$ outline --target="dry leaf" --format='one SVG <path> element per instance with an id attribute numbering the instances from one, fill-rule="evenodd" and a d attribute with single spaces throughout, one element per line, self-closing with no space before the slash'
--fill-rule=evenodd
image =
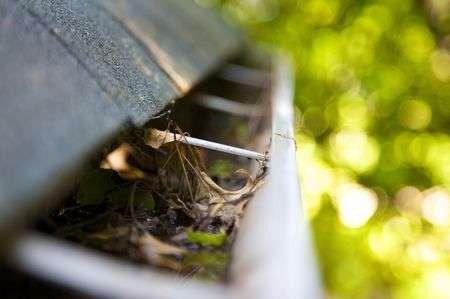
<path id="1" fill-rule="evenodd" d="M 182 271 L 183 269 L 182 264 L 166 256 L 170 255 L 177 256 L 183 255 L 187 252 L 185 249 L 166 243 L 156 238 L 148 233 L 146 233 L 142 236 L 138 238 L 138 243 L 140 250 L 144 256 L 150 263 L 154 265 L 171 269 L 175 271 Z"/>
<path id="2" fill-rule="evenodd" d="M 111 239 L 123 237 L 130 234 L 130 229 L 131 228 L 123 226 L 125 227 L 116 227 L 108 228 L 104 230 L 89 235 L 86 237 L 90 239 L 107 240 L 111 240 Z"/>
<path id="3" fill-rule="evenodd" d="M 139 179 L 144 179 L 148 176 L 143 171 L 129 164 L 130 158 L 135 155 L 134 149 L 129 144 L 125 143 L 117 148 L 109 154 L 106 157 L 101 163 L 100 167 L 104 169 L 111 169 L 117 172 L 122 178 L 134 180 Z"/>
<path id="4" fill-rule="evenodd" d="M 156 238 L 150 234 L 146 232 L 143 236 L 139 237 L 138 241 L 138 245 L 147 247 L 153 252 L 157 254 L 164 255 L 181 255 L 187 252 L 186 251 L 186 250 L 180 247 L 175 246 L 164 242 Z"/>
<path id="5" fill-rule="evenodd" d="M 176 141 L 176 136 L 175 134 L 168 131 L 161 131 L 153 128 L 151 129 L 146 130 L 145 135 L 145 144 L 146 144 L 156 149 L 160 148 L 163 145 L 171 142 Z"/>
<path id="6" fill-rule="evenodd" d="M 201 176 L 203 182 L 207 184 L 207 186 L 214 190 L 216 192 L 225 197 L 226 201 L 228 201 L 235 200 L 248 193 L 252 191 L 254 186 L 254 181 L 248 173 L 247 171 L 243 170 L 239 170 L 235 173 L 242 175 L 245 175 L 247 179 L 246 185 L 242 188 L 238 190 L 227 190 L 221 187 L 217 184 L 204 172 L 200 172 Z"/>

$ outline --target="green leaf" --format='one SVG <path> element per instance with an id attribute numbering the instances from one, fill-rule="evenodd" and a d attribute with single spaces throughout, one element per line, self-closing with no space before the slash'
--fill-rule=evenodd
<path id="1" fill-rule="evenodd" d="M 151 193 L 147 191 L 137 190 L 135 194 L 134 201 L 135 208 L 136 207 L 140 207 L 148 211 L 154 210 L 155 206 L 155 201 Z"/>
<path id="2" fill-rule="evenodd" d="M 133 202 L 135 207 L 143 208 L 145 210 L 149 211 L 154 210 L 155 206 L 155 201 L 153 197 L 151 192 L 137 189 L 134 195 Z M 128 205 L 132 191 L 132 186 L 127 186 L 127 187 L 119 189 L 115 191 L 110 194 L 109 199 L 114 203 L 119 204 Z"/>
<path id="3" fill-rule="evenodd" d="M 217 281 L 225 275 L 227 267 L 230 261 L 230 256 L 228 253 L 220 252 L 190 252 L 185 255 L 182 262 L 184 266 L 191 267 L 200 267 L 198 274 L 201 278 L 212 281 Z"/>
<path id="4" fill-rule="evenodd" d="M 81 176 L 80 183 L 77 195 L 77 201 L 81 204 L 98 204 L 102 202 L 105 198 L 106 193 L 107 193 L 114 189 L 115 185 L 114 177 L 115 173 L 114 171 L 102 169 L 94 169 L 96 170 L 91 170 L 85 173 Z"/>
<path id="5" fill-rule="evenodd" d="M 195 231 L 191 229 L 190 228 L 187 232 L 187 239 L 193 243 L 199 244 L 203 246 L 209 246 L 218 247 L 222 246 L 225 242 L 227 238 L 225 231 L 222 228 L 219 233 L 210 233 L 199 231 Z"/>
<path id="6" fill-rule="evenodd" d="M 224 178 L 229 177 L 232 175 L 233 169 L 231 162 L 224 160 L 217 160 L 212 162 L 210 166 L 208 168 L 208 175 Z"/>

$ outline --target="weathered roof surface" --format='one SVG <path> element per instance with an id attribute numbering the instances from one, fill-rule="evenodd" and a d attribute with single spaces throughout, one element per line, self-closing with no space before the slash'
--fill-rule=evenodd
<path id="1" fill-rule="evenodd" d="M 117 1 L 65 0 L 0 0 L 0 225 L 11 221 L 19 210 L 32 205 L 39 198 L 55 189 L 87 155 L 92 150 L 129 120 L 139 126 L 159 112 L 170 102 L 182 95 L 237 48 L 237 38 L 217 18 L 205 12 L 190 1 L 154 0 Z M 137 21 L 135 28 L 130 23 L 133 18 Z M 160 65 L 169 62 L 170 66 Z"/>
<path id="2" fill-rule="evenodd" d="M 0 222 L 12 218 L 18 210 L 28 205 L 48 191 L 49 186 L 55 186 L 69 170 L 73 170 L 74 165 L 96 145 L 117 129 L 125 121 L 126 117 L 111 100 L 108 94 L 103 91 L 89 73 L 47 29 L 34 17 L 22 10 L 16 8 L 12 16 L 14 6 L 7 4 L 1 8 L 8 11 L 2 22 L 0 33 L 0 145 Z"/>
<path id="3" fill-rule="evenodd" d="M 137 40 L 115 19 L 95 1 L 77 0 L 35 0 L 31 1 L 25 1 L 27 10 L 40 22 L 50 30 L 70 52 L 92 75 L 99 84 L 132 119 L 136 123 L 140 124 L 146 121 L 151 115 L 160 110 L 171 100 L 180 95 L 166 74 L 156 63 L 149 52 L 141 46 Z"/>
<path id="4" fill-rule="evenodd" d="M 101 4 L 113 15 L 150 50 L 154 58 L 172 79 L 179 89 L 184 92 L 188 90 L 215 66 L 225 56 L 235 51 L 239 44 L 236 33 L 220 22 L 215 14 L 209 10 L 196 6 L 193 1 L 179 0 L 133 0 L 129 1 L 113 0 L 100 0 Z"/>
<path id="5" fill-rule="evenodd" d="M 141 124 L 157 111 L 161 110 L 170 100 L 181 96 L 210 71 L 226 56 L 236 51 L 239 43 L 235 33 L 226 26 L 211 12 L 198 6 L 191 0 L 30 0 L 23 0 L 26 9 L 50 30 L 92 74 L 100 84 L 131 117 L 135 123 Z"/>

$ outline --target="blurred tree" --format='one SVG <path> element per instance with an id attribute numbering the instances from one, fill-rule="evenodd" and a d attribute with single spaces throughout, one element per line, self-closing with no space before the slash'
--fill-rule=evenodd
<path id="1" fill-rule="evenodd" d="M 301 120 L 297 135 L 299 147 L 298 155 L 304 193 L 305 209 L 312 222 L 328 294 L 333 298 L 450 298 L 450 72 L 450 0 L 371 0 L 197 0 L 200 5 L 216 6 L 227 19 L 244 27 L 254 41 L 271 45 L 294 56 L 297 78 L 296 104 Z"/>

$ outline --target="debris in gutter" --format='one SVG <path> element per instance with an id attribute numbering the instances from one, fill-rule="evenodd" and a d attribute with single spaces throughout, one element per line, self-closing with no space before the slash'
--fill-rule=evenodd
<path id="1" fill-rule="evenodd" d="M 124 137 L 120 138 L 113 150 L 109 151 L 87 169 L 81 177 L 77 189 L 64 201 L 64 206 L 49 215 L 37 225 L 40 229 L 54 235 L 140 263 L 145 263 L 186 276 L 196 276 L 214 280 L 223 280 L 226 275 L 230 249 L 246 205 L 256 190 L 261 186 L 266 171 L 265 164 L 266 158 L 263 154 L 210 142 L 186 136 L 181 130 L 175 128 L 176 133 L 149 128 L 136 130 Z M 225 186 L 208 174 L 204 157 L 209 153 L 198 146 L 255 159 L 259 169 L 253 177 L 247 170 L 241 169 L 223 175 L 229 183 Z"/>

